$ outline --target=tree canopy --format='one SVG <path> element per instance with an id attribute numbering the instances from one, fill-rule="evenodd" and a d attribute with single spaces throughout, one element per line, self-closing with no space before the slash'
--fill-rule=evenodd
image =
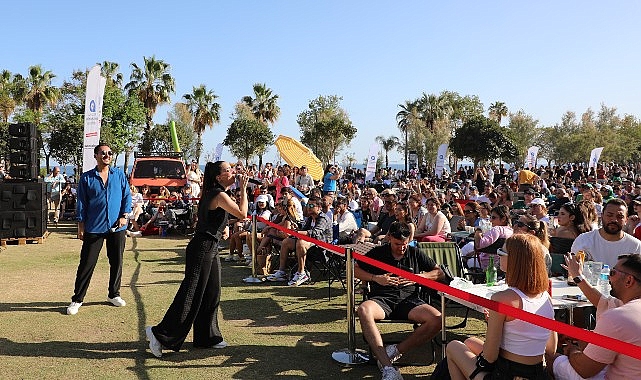
<path id="1" fill-rule="evenodd" d="M 308 109 L 300 113 L 297 120 L 301 131 L 301 142 L 314 151 L 315 155 L 324 163 L 335 162 L 335 158 L 338 153 L 350 143 L 357 133 L 357 129 L 353 126 L 346 112 L 340 105 L 342 97 L 332 95 L 330 96 L 321 96 L 309 102 Z"/>
<path id="2" fill-rule="evenodd" d="M 509 137 L 509 135 L 505 129 L 500 127 L 497 122 L 489 119 L 483 116 L 477 116 L 464 123 L 462 127 L 457 129 L 454 136 L 450 141 L 449 149 L 459 157 L 467 157 L 473 160 L 475 166 L 480 162 L 490 159 L 501 158 L 505 160 L 513 160 L 517 158 L 517 150 L 515 145 Z"/>

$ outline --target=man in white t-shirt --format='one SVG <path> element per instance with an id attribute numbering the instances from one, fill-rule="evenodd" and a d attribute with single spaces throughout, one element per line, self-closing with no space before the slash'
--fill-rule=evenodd
<path id="1" fill-rule="evenodd" d="M 609 265 L 612 268 L 616 263 L 618 256 L 622 254 L 637 253 L 641 253 L 641 241 L 623 231 L 623 227 L 627 221 L 627 206 L 624 200 L 616 198 L 609 201 L 604 207 L 602 217 L 602 227 L 597 230 L 590 231 L 582 234 L 577 237 L 572 244 L 571 251 L 577 253 L 580 249 L 591 255 L 594 261 L 599 261 Z"/>
<path id="2" fill-rule="evenodd" d="M 603 295 L 582 278 L 582 267 L 575 258 L 566 257 L 569 278 L 573 277 L 581 290 L 591 303 L 597 306 L 595 333 L 603 335 L 639 346 L 641 342 L 641 319 L 638 317 L 641 313 L 641 255 L 634 253 L 619 256 L 610 273 L 611 296 Z M 545 358 L 552 368 L 556 380 L 605 379 L 635 379 L 641 372 L 641 360 L 589 343 L 581 350 L 578 344 L 573 342 L 564 348 L 564 355 Z"/>

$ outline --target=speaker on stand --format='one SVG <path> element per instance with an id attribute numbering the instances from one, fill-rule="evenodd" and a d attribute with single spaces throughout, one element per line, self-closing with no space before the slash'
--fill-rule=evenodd
<path id="1" fill-rule="evenodd" d="M 42 237 L 45 233 L 47 229 L 47 212 L 46 187 L 44 182 L 28 182 L 0 182 L 0 239 L 15 238 L 19 238 L 24 237 L 29 238 Z"/>
<path id="2" fill-rule="evenodd" d="M 39 149 L 37 141 L 35 124 L 31 123 L 18 123 L 9 125 L 9 155 L 10 159 L 9 176 L 15 180 L 24 180 L 33 181 L 37 180 L 39 173 Z"/>
<path id="3" fill-rule="evenodd" d="M 46 185 L 41 179 L 38 183 L 39 167 L 39 149 L 36 136 L 36 126 L 32 123 L 9 124 L 9 154 L 10 164 L 8 173 L 11 178 L 0 183 L 0 239 L 21 238 L 33 238 L 45 236 L 47 228 L 47 214 L 48 208 L 46 196 Z"/>

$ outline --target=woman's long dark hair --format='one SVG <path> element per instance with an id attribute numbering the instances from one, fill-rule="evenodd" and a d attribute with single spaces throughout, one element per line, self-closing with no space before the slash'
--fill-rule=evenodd
<path id="1" fill-rule="evenodd" d="M 215 189 L 225 189 L 215 178 L 222 173 L 222 164 L 226 161 L 217 161 L 215 162 L 208 162 L 205 166 L 202 191 L 204 196 L 210 192 Z"/>

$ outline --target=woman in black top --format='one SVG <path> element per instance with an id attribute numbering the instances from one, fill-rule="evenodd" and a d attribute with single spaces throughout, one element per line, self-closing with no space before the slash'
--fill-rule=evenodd
<path id="1" fill-rule="evenodd" d="M 159 325 L 146 327 L 146 334 L 151 352 L 157 357 L 162 357 L 162 348 L 179 351 L 193 324 L 193 345 L 197 348 L 222 348 L 227 346 L 218 327 L 217 313 L 220 301 L 221 281 L 220 259 L 218 253 L 218 243 L 223 235 L 228 235 L 227 225 L 228 213 L 242 219 L 246 217 L 248 208 L 246 192 L 248 177 L 244 174 L 240 180 L 241 201 L 237 205 L 225 192 L 236 180 L 235 173 L 228 162 L 218 161 L 206 164 L 200 202 L 198 210 L 198 220 L 194 236 L 186 248 L 186 257 L 185 276 L 173 301 Z"/>

